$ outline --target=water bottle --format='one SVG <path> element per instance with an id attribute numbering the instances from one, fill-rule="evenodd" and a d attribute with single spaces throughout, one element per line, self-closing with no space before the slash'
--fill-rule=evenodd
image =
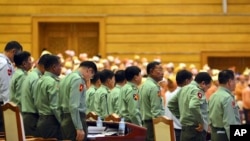
<path id="1" fill-rule="evenodd" d="M 125 125 L 124 118 L 121 118 L 121 121 L 119 123 L 118 136 L 124 136 L 125 134 Z"/>
<path id="2" fill-rule="evenodd" d="M 99 127 L 103 127 L 103 123 L 102 122 L 101 117 L 98 116 L 98 118 L 96 122 L 96 126 Z"/>

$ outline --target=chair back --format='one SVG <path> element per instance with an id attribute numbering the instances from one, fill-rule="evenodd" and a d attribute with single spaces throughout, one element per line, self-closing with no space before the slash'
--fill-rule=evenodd
<path id="1" fill-rule="evenodd" d="M 3 112 L 3 116 L 5 132 L 5 140 L 10 141 L 23 141 L 25 140 L 25 136 L 24 131 L 23 122 L 21 114 L 17 105 L 11 102 L 9 102 L 1 106 Z"/>
<path id="2" fill-rule="evenodd" d="M 154 131 L 155 141 L 175 141 L 174 131 L 173 124 L 173 120 L 170 119 L 165 116 L 161 116 L 153 119 L 153 123 Z"/>

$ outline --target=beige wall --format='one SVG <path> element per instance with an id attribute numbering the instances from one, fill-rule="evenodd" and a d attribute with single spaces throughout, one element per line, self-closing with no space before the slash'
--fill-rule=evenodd
<path id="1" fill-rule="evenodd" d="M 199 68 L 201 65 L 201 52 L 206 51 L 213 51 L 217 52 L 230 51 L 241 51 L 245 52 L 250 51 L 250 0 L 228 0 L 228 13 L 223 15 L 222 4 L 222 0 L 124 0 L 52 0 L 41 1 L 27 0 L 0 0 L 0 49 L 3 50 L 6 42 L 10 40 L 19 40 L 23 45 L 25 50 L 34 51 L 32 48 L 33 43 L 32 36 L 32 18 L 35 16 L 74 16 L 91 17 L 100 16 L 105 19 L 105 37 L 104 50 L 106 55 L 118 55 L 120 58 L 129 57 L 133 58 L 136 53 L 142 57 L 146 57 L 151 60 L 159 55 L 164 62 L 173 62 L 176 64 L 183 62 L 189 64 L 193 63 Z"/>

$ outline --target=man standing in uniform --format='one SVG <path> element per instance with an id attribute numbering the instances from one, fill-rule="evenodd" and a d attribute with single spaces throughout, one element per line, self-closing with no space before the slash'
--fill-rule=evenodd
<path id="1" fill-rule="evenodd" d="M 114 114 L 112 113 L 118 114 L 119 110 L 120 110 L 119 105 L 119 100 L 118 100 L 121 95 L 121 89 L 126 83 L 127 82 L 125 76 L 125 71 L 123 70 L 119 70 L 115 72 L 115 82 L 116 84 L 114 88 L 113 88 L 108 96 L 108 104 L 109 114 Z"/>
<path id="2" fill-rule="evenodd" d="M 111 70 L 105 69 L 101 71 L 100 75 L 100 79 L 102 84 L 96 91 L 94 95 L 95 97 L 94 105 L 96 114 L 103 119 L 109 115 L 108 105 L 107 102 L 107 98 L 110 93 L 110 91 L 114 86 L 115 81 L 114 77 L 114 73 Z"/>
<path id="3" fill-rule="evenodd" d="M 9 101 L 9 94 L 10 86 L 9 88 L 10 81 L 14 72 L 14 67 L 12 63 L 14 62 L 14 55 L 22 51 L 23 48 L 22 47 L 19 42 L 15 41 L 11 41 L 7 43 L 4 49 L 4 54 L 0 53 L 0 77 L 0 105 L 1 105 Z M 0 110 L 0 132 L 4 132 L 4 128 L 3 119 L 2 110 Z"/>
<path id="4" fill-rule="evenodd" d="M 93 112 L 95 111 L 94 104 L 94 97 L 95 97 L 94 95 L 96 91 L 101 85 L 100 77 L 100 73 L 98 70 L 90 81 L 91 83 L 90 87 L 86 90 L 86 97 L 85 101 L 87 110 L 86 108 L 86 114 L 90 113 L 88 112 Z"/>
<path id="5" fill-rule="evenodd" d="M 176 82 L 178 87 L 174 90 L 172 91 L 167 91 L 166 94 L 166 100 L 165 115 L 170 118 L 173 119 L 175 134 L 175 141 L 180 141 L 181 131 L 181 125 L 180 120 L 173 115 L 170 111 L 167 106 L 170 99 L 180 91 L 180 89 L 186 85 L 188 85 L 193 79 L 193 74 L 189 71 L 184 69 L 177 72 L 176 77 Z M 168 77 L 168 84 L 175 83 L 172 79 L 171 81 Z"/>
<path id="6" fill-rule="evenodd" d="M 206 90 L 211 86 L 212 79 L 210 75 L 206 72 L 199 72 L 191 83 L 183 87 L 182 88 L 177 94 L 172 97 L 168 103 L 168 107 L 171 112 L 178 118 L 180 118 L 180 121 L 182 126 L 181 137 L 181 141 L 205 141 L 206 139 L 206 132 L 208 129 L 208 120 L 207 103 L 205 95 Z"/>
<path id="7" fill-rule="evenodd" d="M 164 107 L 163 100 L 161 96 L 161 92 L 160 87 L 157 83 L 162 80 L 164 75 L 162 66 L 160 62 L 154 61 L 148 64 L 146 69 L 148 76 L 147 80 L 142 84 L 140 89 L 139 92 L 139 101 L 140 109 L 142 117 L 143 126 L 147 128 L 147 134 L 146 141 L 154 141 L 154 136 L 153 123 L 152 119 L 164 115 Z"/>
<path id="8" fill-rule="evenodd" d="M 21 90 L 23 86 L 23 82 L 25 79 L 28 73 L 28 72 L 32 67 L 31 54 L 29 52 L 25 51 L 18 53 L 14 55 L 14 61 L 16 68 L 15 72 L 11 80 L 10 87 L 10 100 L 18 106 L 21 112 Z"/>
<path id="9" fill-rule="evenodd" d="M 61 138 L 60 121 L 61 119 L 60 114 L 61 114 L 59 110 L 58 109 L 57 103 L 59 91 L 59 77 L 61 73 L 61 67 L 62 67 L 60 58 L 59 57 L 54 55 L 50 55 L 47 59 L 46 63 L 44 64 L 45 72 L 43 76 L 38 80 L 35 91 L 37 92 L 37 96 L 35 100 L 35 105 L 38 109 L 39 117 L 37 125 L 37 131 L 41 137 L 46 138 L 56 138 L 60 140 Z"/>
<path id="10" fill-rule="evenodd" d="M 234 91 L 236 84 L 234 73 L 232 70 L 223 70 L 218 74 L 219 87 L 215 93 L 209 98 L 209 105 L 208 110 L 209 108 L 209 124 L 211 127 L 211 137 L 212 141 L 229 141 L 230 139 L 230 125 L 241 124 L 240 120 L 239 109 L 239 108 L 234 97 L 233 91 Z"/>
<path id="11" fill-rule="evenodd" d="M 59 88 L 59 100 L 58 105 L 62 112 L 62 116 L 61 127 L 62 131 L 63 139 L 66 140 L 78 141 L 87 140 L 87 128 L 85 112 L 86 112 L 85 96 L 87 88 L 86 83 L 86 81 L 89 81 L 94 75 L 97 71 L 97 68 L 95 63 L 91 61 L 86 61 L 82 62 L 77 70 L 69 74 L 64 78 L 61 80 Z"/>
<path id="12" fill-rule="evenodd" d="M 21 102 L 22 106 L 21 108 L 25 133 L 26 136 L 38 136 L 36 132 L 36 128 L 37 122 L 39 117 L 37 109 L 35 105 L 34 100 L 37 95 L 37 92 L 35 91 L 36 85 L 37 82 L 44 73 L 44 65 L 49 54 L 45 54 L 40 57 L 40 58 L 37 65 L 36 66 L 32 71 L 28 73 L 28 75 L 25 80 L 24 80 L 22 89 L 21 90 Z"/>
<path id="13" fill-rule="evenodd" d="M 142 78 L 141 73 L 141 69 L 136 66 L 130 66 L 125 69 L 125 76 L 128 82 L 121 88 L 121 92 L 119 96 L 119 105 L 120 113 L 119 115 L 125 119 L 125 121 L 136 124 L 137 125 L 142 126 L 141 116 L 139 108 L 139 102 L 138 104 L 139 98 L 139 92 L 138 87 L 141 83 Z"/>

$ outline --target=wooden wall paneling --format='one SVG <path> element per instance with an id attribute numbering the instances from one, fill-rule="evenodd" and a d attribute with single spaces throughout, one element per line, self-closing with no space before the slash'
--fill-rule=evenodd
<path id="1" fill-rule="evenodd" d="M 0 41 L 1 42 L 5 42 L 5 43 L 11 40 L 18 40 L 19 42 L 26 43 L 30 43 L 31 41 L 31 35 L 29 33 L 25 34 L 21 33 L 23 34 L 6 34 L 0 33 L 1 40 Z"/>
<path id="2" fill-rule="evenodd" d="M 181 24 L 187 25 L 192 24 L 218 24 L 249 24 L 250 20 L 249 15 L 223 15 L 201 15 L 203 14 L 197 15 L 192 15 L 186 14 L 188 15 L 147 15 L 143 16 L 138 15 L 134 16 L 108 16 L 106 22 L 107 20 L 107 25 L 114 24 L 118 25 L 127 24 L 138 24 L 142 25 L 159 24 L 164 24 L 169 25 L 167 24 L 172 24 L 176 25 Z"/>
<path id="3" fill-rule="evenodd" d="M 23 33 L 29 33 L 30 35 L 31 31 L 31 26 L 27 24 L 14 24 L 16 25 L 12 24 L 0 24 L 0 29 L 1 33 L 7 34 L 12 33 L 18 33 L 16 34 Z"/>
<path id="4" fill-rule="evenodd" d="M 168 14 L 188 14 L 186 13 L 193 14 L 215 14 L 222 13 L 222 11 L 221 4 L 215 5 L 199 5 L 201 4 L 193 5 L 183 5 L 179 4 L 181 5 L 86 5 L 32 5 L 19 5 L 18 7 L 15 5 L 7 5 L 1 8 L 0 9 L 0 14 L 17 14 L 15 13 L 24 14 L 83 14 L 81 13 L 88 14 L 122 14 L 127 15 L 134 14 L 132 15 L 141 14 L 155 14 L 159 15 Z"/>
<path id="5" fill-rule="evenodd" d="M 31 17 L 29 16 L 15 15 L 17 16 L 2 14 L 4 15 L 0 15 L 0 24 L 15 24 L 13 25 L 20 24 L 31 24 Z M 0 10 L 2 8 L 1 6 Z"/>
<path id="6" fill-rule="evenodd" d="M 233 4 L 228 6 L 231 8 L 228 8 L 228 13 L 231 14 L 249 14 L 250 12 L 250 3 L 246 4 Z"/>
<path id="7" fill-rule="evenodd" d="M 165 43 L 169 42 L 176 43 L 174 42 L 191 43 L 230 43 L 249 42 L 250 40 L 250 34 L 242 33 L 243 34 L 238 33 L 236 34 L 108 34 L 107 37 L 107 43 Z"/>
<path id="8" fill-rule="evenodd" d="M 130 53 L 124 53 L 120 54 L 114 53 L 110 53 L 107 55 L 111 55 L 111 54 L 115 56 L 119 56 L 119 58 L 132 58 L 130 59 L 134 58 L 135 55 L 139 55 L 142 59 L 142 57 L 146 57 L 149 60 L 153 60 L 159 57 L 160 57 L 163 62 L 169 61 L 182 62 L 197 62 L 198 59 L 199 61 L 200 55 L 199 53 L 185 54 L 186 53 L 174 54 L 163 53 L 159 54 L 155 53 L 149 53 L 151 54 L 147 53 L 137 52 L 132 52 Z"/>
<path id="9" fill-rule="evenodd" d="M 117 53 L 136 52 L 152 53 L 150 52 L 158 53 L 162 53 L 160 52 L 167 53 L 177 53 L 177 52 L 181 53 L 185 50 L 185 53 L 195 53 L 203 51 L 219 51 L 238 50 L 244 50 L 249 51 L 250 49 L 250 43 L 155 43 L 149 44 L 151 43 L 109 43 L 105 46 L 107 47 L 107 52 L 110 53 Z M 152 50 L 153 47 L 153 52 Z"/>
<path id="10" fill-rule="evenodd" d="M 189 34 L 198 33 L 206 33 L 210 34 L 215 33 L 233 33 L 231 34 L 238 33 L 250 33 L 250 23 L 248 24 L 163 24 L 152 24 L 148 25 L 132 24 L 121 24 L 111 25 L 107 25 L 107 34 L 117 34 L 121 33 L 125 34 L 130 33 L 130 34 L 134 33 L 135 34 L 142 33 L 147 34 L 151 33 L 155 34 L 164 33 L 170 34 L 171 33 L 175 34 L 176 33 L 185 33 Z"/>
<path id="11" fill-rule="evenodd" d="M 191 0 L 187 1 L 183 0 L 173 0 L 175 1 L 167 0 L 153 0 L 155 1 L 149 0 L 136 0 L 138 1 L 132 0 L 121 1 L 113 0 L 94 0 L 96 1 L 90 0 L 83 0 L 85 1 L 79 0 L 70 1 L 66 0 L 57 0 L 43 1 L 25 0 L 19 1 L 21 0 L 14 0 L 10 1 L 6 0 L 1 0 L 0 3 L 1 4 L 11 4 L 9 5 L 21 4 L 26 5 L 24 4 L 41 5 L 53 5 L 60 4 L 62 5 L 77 4 L 117 4 L 123 5 L 130 4 L 181 4 L 221 4 L 221 1 L 215 0 Z M 250 3 L 248 0 L 228 0 L 228 3 L 231 4 L 243 4 Z"/>
<path id="12" fill-rule="evenodd" d="M 175 1 L 167 0 L 153 0 L 155 1 L 149 0 L 128 0 L 124 1 L 110 0 L 94 0 L 96 1 L 90 0 L 83 0 L 85 1 L 79 0 L 70 1 L 66 0 L 57 0 L 43 1 L 25 0 L 22 1 L 18 0 L 14 0 L 10 1 L 6 0 L 1 0 L 0 3 L 1 4 L 28 4 L 39 5 L 58 4 L 66 5 L 73 4 L 118 4 L 122 5 L 131 4 L 181 4 L 179 3 L 186 4 L 220 4 L 221 2 L 222 1 L 214 0 L 191 0 L 187 1 L 183 0 L 173 0 Z M 247 2 L 247 0 L 239 0 L 242 2 Z M 229 2 L 234 1 L 238 2 L 235 0 L 229 0 Z"/>

